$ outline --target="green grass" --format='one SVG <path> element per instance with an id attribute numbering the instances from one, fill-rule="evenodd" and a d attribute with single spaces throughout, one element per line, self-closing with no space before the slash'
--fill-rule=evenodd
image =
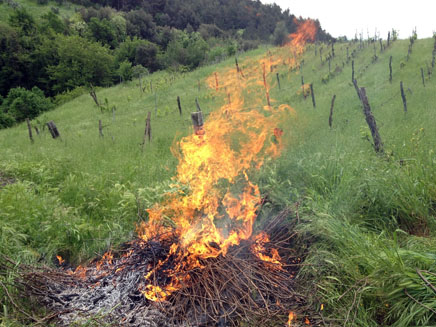
<path id="1" fill-rule="evenodd" d="M 75 8 L 79 8 L 81 6 L 76 5 L 66 2 L 60 5 L 54 1 L 48 1 L 48 3 L 43 5 L 38 4 L 36 0 L 12 0 L 20 6 L 23 7 L 37 19 L 38 19 L 42 16 L 48 12 L 52 10 L 52 8 L 58 8 L 60 17 L 68 18 L 72 16 L 75 12 Z M 0 4 L 0 22 L 7 22 L 10 15 L 14 12 L 14 8 L 5 1 L 1 1 Z"/>
<path id="2" fill-rule="evenodd" d="M 324 304 L 323 316 L 335 326 L 423 326 L 436 324 L 436 317 L 429 308 L 436 310 L 435 296 L 417 273 L 418 268 L 430 282 L 435 282 L 436 151 L 436 130 L 434 126 L 436 115 L 436 77 L 426 75 L 426 87 L 422 86 L 420 68 L 431 67 L 433 40 L 416 40 L 410 60 L 406 60 L 408 41 L 397 41 L 381 54 L 376 43 L 378 60 L 372 63 L 373 44 L 358 50 L 359 43 L 335 44 L 336 56 L 332 61 L 332 74 L 328 76 L 328 63 L 321 63 L 316 45 L 307 46 L 302 71 L 290 71 L 283 64 L 277 67 L 281 80 L 281 90 L 277 86 L 275 72 L 268 77 L 274 104 L 288 103 L 296 110 L 296 117 L 287 123 L 284 136 L 287 145 L 281 157 L 266 164 L 255 176 L 263 195 L 269 195 L 274 211 L 300 202 L 299 234 L 311 244 L 305 267 L 298 277 L 298 284 L 316 311 Z M 196 96 L 205 114 L 218 108 L 226 100 L 217 97 L 206 87 L 205 79 L 216 70 L 235 65 L 232 58 L 216 66 L 203 67 L 194 72 L 175 76 L 163 71 L 149 76 L 157 93 L 157 112 L 155 112 L 155 96 L 148 90 L 142 95 L 136 81 L 97 91 L 100 100 L 107 98 L 110 106 L 116 106 L 115 116 L 110 112 L 101 113 L 88 93 L 45 114 L 31 123 L 42 127 L 48 120 L 54 120 L 63 139 L 53 140 L 46 129 L 30 144 L 25 123 L 0 132 L 0 170 L 18 181 L 0 190 L 0 252 L 22 261 L 52 263 L 56 254 L 61 254 L 71 263 L 82 262 L 133 237 L 136 223 L 147 217 L 143 210 L 162 200 L 163 194 L 170 189 L 177 162 L 169 150 L 174 141 L 191 132 L 190 112 L 195 110 Z M 351 54 L 355 48 L 355 75 L 360 86 L 365 87 L 385 148 L 384 154 L 375 154 L 358 97 L 351 82 L 351 61 L 346 61 L 346 46 Z M 310 97 L 304 100 L 300 92 L 302 74 L 306 83 L 313 83 L 317 106 L 313 109 Z M 142 145 L 146 114 L 152 112 L 152 142 Z M 404 82 L 409 112 L 404 113 L 400 93 L 400 81 Z M 11 324 L 17 314 L 7 300 L 3 300 L 9 316 L 4 325 Z M 240 56 L 240 64 L 246 58 L 257 58 L 267 51 L 263 48 Z M 332 128 L 327 127 L 332 94 L 336 96 Z M 393 56 L 393 82 L 389 83 L 389 56 Z M 183 116 L 179 117 L 176 97 L 181 96 Z M 98 136 L 98 120 L 102 120 L 104 137 Z M 323 56 L 328 51 L 324 44 Z"/>

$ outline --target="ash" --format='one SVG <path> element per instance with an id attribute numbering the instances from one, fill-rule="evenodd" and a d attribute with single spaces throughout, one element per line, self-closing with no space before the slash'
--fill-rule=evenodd
<path id="1" fill-rule="evenodd" d="M 74 273 L 67 271 L 63 273 L 52 271 L 45 271 L 45 280 L 39 280 L 45 287 L 45 295 L 37 294 L 43 304 L 58 314 L 59 321 L 61 326 L 69 326 L 74 323 L 80 323 L 93 322 L 110 326 L 128 326 L 137 327 L 190 326 L 186 324 L 175 324 L 170 321 L 164 311 L 166 304 L 149 302 L 140 291 L 145 276 L 154 262 L 166 254 L 165 249 L 158 244 L 150 244 L 145 248 L 139 243 L 129 244 L 137 248 L 134 250 L 130 249 L 129 256 L 121 257 L 111 263 L 105 262 L 97 269 L 98 264 L 93 264 L 80 272 L 80 268 Z M 43 277 L 36 273 L 33 277 L 33 282 Z"/>

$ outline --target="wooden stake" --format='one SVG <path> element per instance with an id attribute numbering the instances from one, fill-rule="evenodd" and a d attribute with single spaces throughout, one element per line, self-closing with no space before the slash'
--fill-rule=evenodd
<path id="1" fill-rule="evenodd" d="M 180 116 L 182 116 L 182 109 L 180 101 L 180 97 L 178 96 L 177 95 L 177 100 L 178 108 Z"/>
<path id="2" fill-rule="evenodd" d="M 193 125 L 195 134 L 199 135 L 203 135 L 204 134 L 203 127 L 204 124 L 202 112 L 200 111 L 198 112 L 192 112 L 191 114 L 191 118 Z"/>
<path id="3" fill-rule="evenodd" d="M 97 107 L 101 109 L 101 106 L 97 98 L 95 91 L 95 89 L 94 89 L 92 84 L 90 84 L 90 89 L 91 87 L 90 94 L 97 106 Z"/>
<path id="4" fill-rule="evenodd" d="M 388 48 L 390 44 L 390 30 L 388 33 L 387 44 Z"/>
<path id="5" fill-rule="evenodd" d="M 301 80 L 302 90 L 303 97 L 304 99 L 306 98 L 305 94 L 304 81 L 304 76 L 301 76 Z"/>
<path id="6" fill-rule="evenodd" d="M 366 120 L 367 123 L 371 131 L 372 136 L 374 144 L 374 148 L 377 153 L 383 153 L 383 144 L 376 125 L 376 121 L 371 111 L 371 109 L 366 95 L 366 91 L 364 87 L 363 87 L 361 88 L 360 89 L 360 96 L 362 100 L 363 108 L 363 112 L 365 116 Z"/>
<path id="7" fill-rule="evenodd" d="M 219 85 L 217 73 L 216 72 L 214 73 L 216 84 L 216 91 L 218 91 Z"/>
<path id="8" fill-rule="evenodd" d="M 99 122 L 99 136 L 102 137 L 104 136 L 103 133 L 102 121 L 100 119 Z"/>
<path id="9" fill-rule="evenodd" d="M 313 89 L 313 85 L 311 82 L 310 87 L 311 95 L 312 99 L 313 107 L 316 108 L 315 98 Z"/>
<path id="10" fill-rule="evenodd" d="M 329 118 L 329 127 L 332 128 L 333 114 L 334 106 L 336 95 L 333 95 L 333 97 L 331 103 L 330 113 Z"/>
<path id="11" fill-rule="evenodd" d="M 32 134 L 32 130 L 29 118 L 26 118 L 26 122 L 27 124 L 29 137 L 32 144 L 34 143 L 33 135 Z"/>
<path id="12" fill-rule="evenodd" d="M 407 113 L 407 103 L 405 94 L 404 92 L 403 83 L 401 80 L 400 85 L 401 95 L 403 103 L 404 108 L 404 112 Z"/>
<path id="13" fill-rule="evenodd" d="M 202 111 L 198 101 L 198 98 L 195 98 L 195 100 L 196 106 L 199 112 L 201 112 Z"/>
<path id="14" fill-rule="evenodd" d="M 280 73 L 276 73 L 276 76 L 278 84 L 279 90 L 281 89 L 280 81 L 279 74 Z"/>
<path id="15" fill-rule="evenodd" d="M 146 121 L 144 133 L 143 141 L 141 145 L 142 146 L 142 150 L 143 152 L 144 148 L 147 138 L 148 138 L 148 142 L 150 143 L 151 139 L 151 112 L 149 111 L 147 116 Z"/>
<path id="16" fill-rule="evenodd" d="M 55 138 L 60 137 L 59 131 L 58 130 L 54 122 L 55 121 L 51 121 L 46 124 L 52 136 L 52 138 L 57 139 Z"/>
<path id="17" fill-rule="evenodd" d="M 392 61 L 393 57 L 391 56 L 390 56 L 389 67 L 390 73 L 390 75 L 389 80 L 391 84 L 392 82 Z"/>
<path id="18" fill-rule="evenodd" d="M 421 70 L 421 74 L 423 86 L 425 87 L 425 83 L 424 72 L 423 68 L 419 69 Z"/>
<path id="19" fill-rule="evenodd" d="M 352 60 L 352 78 L 353 84 L 355 79 L 354 77 L 355 73 L 354 66 L 354 60 Z"/>
<path id="20" fill-rule="evenodd" d="M 35 131 L 38 136 L 39 134 L 39 130 L 37 126 L 34 126 Z"/>
<path id="21" fill-rule="evenodd" d="M 359 99 L 361 102 L 361 97 L 359 89 L 357 82 L 358 81 L 354 79 L 353 82 L 353 84 L 357 93 Z"/>

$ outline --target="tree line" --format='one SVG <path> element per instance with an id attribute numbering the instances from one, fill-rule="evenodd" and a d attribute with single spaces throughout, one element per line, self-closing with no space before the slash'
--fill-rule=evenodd
<path id="1" fill-rule="evenodd" d="M 296 32 L 295 18 L 288 10 L 283 11 L 276 5 L 263 5 L 259 1 L 237 0 L 71 0 L 83 7 L 67 18 L 60 16 L 55 8 L 37 19 L 23 7 L 16 7 L 7 22 L 0 22 L 0 127 L 7 127 L 26 118 L 34 118 L 41 110 L 48 110 L 53 107 L 46 97 L 64 99 L 79 93 L 74 91 L 90 86 L 109 86 L 121 80 L 129 80 L 136 74 L 143 74 L 163 69 L 182 71 L 192 70 L 202 64 L 257 47 L 260 43 L 269 42 L 280 43 L 281 34 Z M 320 28 L 318 34 L 318 40 L 330 39 L 329 35 Z M 42 3 L 47 0 L 37 0 Z"/>

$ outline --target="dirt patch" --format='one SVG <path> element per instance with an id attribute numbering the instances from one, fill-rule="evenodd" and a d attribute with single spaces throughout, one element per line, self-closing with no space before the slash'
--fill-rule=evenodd
<path id="1" fill-rule="evenodd" d="M 0 189 L 9 184 L 12 184 L 16 182 L 17 181 L 13 178 L 7 175 L 0 171 Z"/>

